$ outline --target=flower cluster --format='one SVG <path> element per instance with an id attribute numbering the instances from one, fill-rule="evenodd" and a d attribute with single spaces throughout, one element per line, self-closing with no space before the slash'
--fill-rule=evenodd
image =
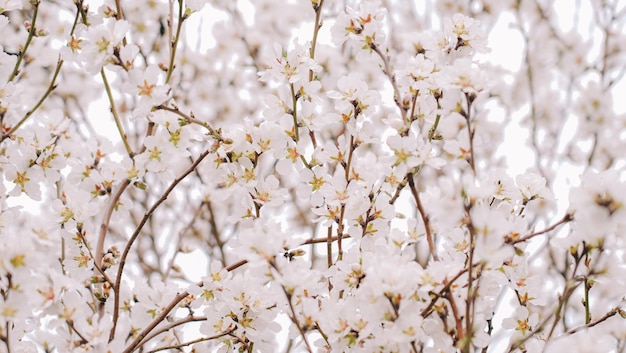
<path id="1" fill-rule="evenodd" d="M 247 1 L 153 0 L 129 2 L 106 0 L 97 8 L 85 1 L 62 2 L 0 0 L 0 253 L 0 352 L 278 352 L 560 352 L 564 350 L 618 352 L 626 346 L 626 258 L 625 116 L 617 95 L 624 82 L 625 36 L 618 30 L 626 18 L 626 8 L 617 2 L 591 2 L 569 21 L 547 1 L 427 1 L 424 7 L 405 1 Z M 489 55 L 498 50 L 488 40 L 501 31 L 520 41 L 507 60 L 520 62 L 516 71 L 506 71 Z M 513 148 L 531 152 L 534 158 L 526 164 L 501 147 L 520 140 Z"/>

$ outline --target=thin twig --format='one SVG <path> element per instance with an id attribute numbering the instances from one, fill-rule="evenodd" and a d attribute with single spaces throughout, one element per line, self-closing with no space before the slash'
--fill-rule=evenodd
<path id="1" fill-rule="evenodd" d="M 179 110 L 177 106 L 171 107 L 164 105 L 160 105 L 153 108 L 156 110 L 163 110 L 171 112 L 181 117 L 186 123 L 191 124 L 191 123 L 196 124 L 202 126 L 208 130 L 212 138 L 216 139 L 219 142 L 226 142 L 226 140 L 221 136 L 221 132 L 217 129 L 213 128 L 208 122 L 202 121 L 194 117 L 193 113 L 188 115 Z"/>
<path id="2" fill-rule="evenodd" d="M 191 322 L 206 321 L 207 317 L 202 316 L 198 317 L 192 315 L 188 315 L 188 316 L 173 322 L 168 323 L 149 335 L 144 338 L 142 345 L 151 340 L 157 336 L 166 332 L 174 328 L 185 324 Z"/>
<path id="3" fill-rule="evenodd" d="M 398 184 L 394 193 L 391 198 L 390 197 L 389 203 L 393 205 L 400 195 L 401 192 L 407 184 L 407 178 L 405 175 L 405 178 L 400 182 Z"/>
<path id="4" fill-rule="evenodd" d="M 221 262 L 223 266 L 226 266 L 226 255 L 224 251 L 224 246 L 225 244 L 221 237 L 219 229 L 217 228 L 217 224 L 215 218 L 215 213 L 213 210 L 212 204 L 210 200 L 206 200 L 205 203 L 209 212 L 209 217 L 210 217 L 209 221 L 211 229 L 211 233 L 215 240 L 218 246 L 221 256 Z"/>
<path id="5" fill-rule="evenodd" d="M 121 138 L 127 153 L 131 159 L 135 156 L 130 145 L 126 133 L 125 133 L 116 107 L 111 88 L 108 81 L 104 68 L 100 70 L 101 79 L 102 78 L 106 93 L 109 103 L 111 112 L 113 116 L 116 127 Z"/>
<path id="6" fill-rule="evenodd" d="M 235 327 L 231 329 L 210 337 L 204 337 L 193 340 L 175 345 L 168 346 L 162 347 L 149 351 L 148 353 L 152 353 L 170 349 L 178 349 L 184 347 L 190 346 L 194 344 L 202 342 L 216 339 L 230 334 L 236 330 L 236 327 Z"/>
<path id="7" fill-rule="evenodd" d="M 314 59 L 315 55 L 315 51 L 317 42 L 318 33 L 322 26 L 321 14 L 324 2 L 324 0 L 319 0 L 319 3 L 316 4 L 312 1 L 314 11 L 316 15 L 314 23 L 313 35 L 310 50 L 310 59 Z M 309 73 L 309 81 L 313 81 L 313 72 L 312 69 Z"/>
<path id="8" fill-rule="evenodd" d="M 60 72 L 61 68 L 63 64 L 63 60 L 59 58 L 52 78 L 50 83 L 47 89 L 42 96 L 32 108 L 25 114 L 23 118 L 8 131 L 5 133 L 3 133 L 0 141 L 3 141 L 14 133 L 41 107 L 43 103 L 48 97 L 57 87 L 56 82 L 58 76 Z"/>
<path id="9" fill-rule="evenodd" d="M 505 239 L 505 243 L 513 245 L 522 242 L 529 240 L 535 237 L 552 231 L 561 225 L 568 223 L 574 219 L 573 214 L 567 213 L 563 218 L 554 224 L 545 229 L 544 230 L 532 233 L 517 239 Z"/>
<path id="10" fill-rule="evenodd" d="M 622 316 L 626 316 L 626 312 L 622 309 L 619 307 L 615 307 L 600 318 L 594 321 L 590 322 L 586 324 L 572 329 L 568 331 L 567 330 L 567 334 L 573 334 L 583 329 L 590 328 L 595 326 L 618 314 Z"/>
<path id="11" fill-rule="evenodd" d="M 302 326 L 299 322 L 295 309 L 292 302 L 292 297 L 293 297 L 292 293 L 288 292 L 284 285 L 280 285 L 287 299 L 289 308 L 291 313 L 290 318 L 297 328 L 305 344 L 306 348 L 309 353 L 312 353 L 313 351 L 310 345 L 306 336 L 306 332 L 304 330 Z M 275 263 L 273 261 L 269 263 L 279 274 L 280 272 L 278 268 L 277 268 Z"/>
<path id="12" fill-rule="evenodd" d="M 475 127 L 472 129 L 471 120 L 472 99 L 469 93 L 465 93 L 466 100 L 467 106 L 467 110 L 464 115 L 466 122 L 467 129 L 468 133 L 469 145 L 469 152 L 470 154 L 469 159 L 469 163 L 471 168 L 474 175 L 476 175 L 475 158 L 474 139 L 475 131 Z"/>
<path id="13" fill-rule="evenodd" d="M 33 16 L 30 25 L 31 26 L 25 43 L 23 48 L 19 51 L 17 60 L 13 70 L 9 77 L 7 82 L 12 82 L 19 73 L 20 71 L 20 66 L 26 55 L 26 52 L 35 36 L 36 32 L 36 23 L 39 11 L 39 6 L 42 0 L 38 0 L 34 1 L 31 1 L 32 5 L 34 8 Z"/>
<path id="14" fill-rule="evenodd" d="M 136 336 L 129 346 L 122 353 L 128 353 L 133 352 L 137 348 L 144 344 L 144 338 L 157 326 L 162 322 L 163 322 L 172 309 L 177 306 L 179 302 L 186 298 L 189 294 L 186 290 L 184 292 L 177 294 L 175 298 L 169 303 L 155 319 L 146 326 L 140 334 Z"/>
<path id="15" fill-rule="evenodd" d="M 384 67 L 383 68 L 383 72 L 388 78 L 392 86 L 394 94 L 394 100 L 400 111 L 403 121 L 405 121 L 407 112 L 407 108 L 402 105 L 402 100 L 400 92 L 397 84 L 395 75 L 392 73 L 389 56 L 383 53 L 378 46 L 372 43 L 370 46 L 371 49 L 378 54 L 378 56 L 382 59 Z"/>
<path id="16" fill-rule="evenodd" d="M 48 97 L 57 87 L 56 81 L 60 72 L 64 62 L 59 54 L 59 57 L 57 61 L 57 65 L 53 74 L 52 78 L 48 87 L 42 96 L 37 102 L 24 116 L 21 120 L 8 131 L 6 133 L 2 133 L 2 137 L 0 138 L 0 142 L 4 141 L 7 138 L 14 133 L 41 107 L 43 103 Z M 69 34 L 70 38 L 72 37 L 75 31 L 82 9 L 82 0 L 77 2 L 76 1 L 77 10 L 72 27 Z M 23 54 L 25 52 L 26 48 L 25 47 L 22 51 Z M 37 12 L 38 5 L 37 4 L 36 10 Z M 34 21 L 33 23 L 33 31 L 34 29 Z M 18 68 L 19 65 L 15 67 Z"/>
<path id="17" fill-rule="evenodd" d="M 179 40 L 181 33 L 183 23 L 188 17 L 184 10 L 183 5 L 183 0 L 178 0 L 179 5 L 178 12 L 178 20 L 175 37 L 170 39 L 170 55 L 165 84 L 169 84 L 174 70 L 174 65 L 176 54 L 177 48 L 180 41 Z M 172 17 L 171 11 L 173 9 L 170 7 L 170 22 Z M 171 26 L 171 22 L 169 25 Z"/>
<path id="18" fill-rule="evenodd" d="M 530 100 L 529 104 L 530 104 L 531 131 L 530 131 L 532 147 L 536 154 L 535 165 L 540 174 L 547 180 L 549 180 L 548 176 L 542 165 L 542 160 L 543 154 L 538 142 L 538 127 L 539 121 L 538 117 L 535 87 L 535 77 L 532 64 L 531 55 L 530 39 L 529 34 L 524 28 L 521 12 L 521 8 L 518 0 L 518 5 L 516 13 L 516 17 L 519 24 L 519 29 L 525 43 L 524 56 L 524 61 L 526 76 L 528 83 L 528 91 Z"/>

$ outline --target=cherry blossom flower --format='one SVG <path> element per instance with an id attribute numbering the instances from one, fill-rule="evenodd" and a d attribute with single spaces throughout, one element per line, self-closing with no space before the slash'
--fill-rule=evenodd
<path id="1" fill-rule="evenodd" d="M 392 135 L 387 138 L 387 144 L 394 154 L 394 165 L 405 165 L 409 169 L 422 165 L 424 163 L 437 167 L 441 165 L 441 160 L 433 156 L 430 143 L 426 142 L 419 136 L 411 134 L 407 136 Z"/>
<path id="2" fill-rule="evenodd" d="M 129 81 L 125 88 L 126 92 L 138 97 L 139 101 L 137 108 L 133 111 L 133 115 L 137 117 L 147 116 L 151 112 L 152 107 L 165 102 L 168 98 L 170 88 L 166 85 L 162 84 L 163 78 L 162 71 L 155 65 L 151 65 L 144 69 L 134 68 L 129 71 Z"/>
<path id="3" fill-rule="evenodd" d="M 425 54 L 418 54 L 417 56 L 409 58 L 406 65 L 406 71 L 401 72 L 399 76 L 399 82 L 410 87 L 411 90 L 415 92 L 419 91 L 423 92 L 427 92 L 431 90 L 436 90 L 438 86 L 436 78 L 435 63 L 423 55 Z"/>
<path id="4" fill-rule="evenodd" d="M 119 45 L 128 32 L 130 26 L 129 23 L 123 20 L 117 21 L 108 21 L 104 24 L 94 26 L 87 28 L 83 34 L 83 38 L 81 54 L 85 68 L 89 73 L 94 74 L 98 72 L 111 58 L 114 52 L 115 47 Z"/>
<path id="5" fill-rule="evenodd" d="M 367 114 L 380 100 L 380 95 L 375 90 L 368 90 L 367 84 L 365 82 L 358 79 L 355 74 L 349 74 L 351 75 L 340 78 L 337 84 L 339 91 L 330 91 L 327 93 L 330 98 L 338 100 L 336 108 L 341 114 L 344 122 L 352 117 L 356 117 L 362 114 Z"/>
<path id="6" fill-rule="evenodd" d="M 0 13 L 6 12 L 9 11 L 22 9 L 22 1 L 18 0 L 3 0 L 0 4 Z"/>
<path id="7" fill-rule="evenodd" d="M 464 50 L 465 48 L 469 48 L 473 51 L 480 53 L 488 52 L 486 37 L 480 27 L 480 22 L 472 18 L 462 15 L 464 14 L 456 13 L 451 19 L 449 18 L 444 19 L 444 33 L 451 39 L 451 49 L 456 51 L 459 50 Z"/>
<path id="8" fill-rule="evenodd" d="M 331 31 L 334 44 L 339 46 L 347 39 L 355 39 L 358 47 L 365 49 L 371 49 L 371 45 L 378 46 L 384 42 L 385 37 L 382 28 L 382 21 L 385 16 L 385 12 L 379 1 L 375 0 L 369 0 L 362 3 L 356 11 L 348 6 L 345 13 L 341 13 Z"/>
<path id="9" fill-rule="evenodd" d="M 593 245 L 604 242 L 604 238 L 624 227 L 622 214 L 626 203 L 624 199 L 624 183 L 620 181 L 619 176 L 614 171 L 605 171 L 600 173 L 588 172 L 582 176 L 581 187 L 571 190 L 570 197 L 571 206 L 574 212 L 575 220 L 569 242 L 572 246 L 578 242 L 583 241 Z"/>
<path id="10" fill-rule="evenodd" d="M 537 313 L 530 313 L 528 309 L 523 306 L 519 306 L 515 311 L 513 317 L 508 318 L 504 319 L 502 324 L 505 329 L 514 329 L 514 336 L 520 337 L 524 337 L 527 333 L 531 332 L 536 329 L 539 322 L 539 318 Z"/>
<path id="11" fill-rule="evenodd" d="M 186 5 L 188 9 L 192 11 L 193 12 L 201 11 L 208 2 L 205 0 L 190 0 L 192 1 L 187 1 Z"/>
<path id="12" fill-rule="evenodd" d="M 260 73 L 259 72 L 260 80 L 266 82 L 273 79 L 279 82 L 287 82 L 291 84 L 298 82 L 302 82 L 307 79 L 310 71 L 317 72 L 322 68 L 310 58 L 307 47 L 295 43 L 295 48 L 288 51 L 275 42 L 273 56 L 268 60 L 267 69 Z"/>
<path id="13" fill-rule="evenodd" d="M 254 188 L 253 196 L 255 201 L 260 205 L 279 206 L 286 200 L 287 196 L 287 190 L 279 187 L 279 181 L 274 175 L 270 175 L 264 180 L 259 180 Z"/>

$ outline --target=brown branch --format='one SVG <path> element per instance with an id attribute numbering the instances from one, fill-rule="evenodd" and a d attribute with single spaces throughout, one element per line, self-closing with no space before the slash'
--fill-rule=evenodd
<path id="1" fill-rule="evenodd" d="M 248 260 L 244 259 L 235 263 L 230 265 L 231 266 L 226 267 L 227 272 L 231 272 L 236 269 L 248 263 Z"/>
<path id="2" fill-rule="evenodd" d="M 176 296 L 163 310 L 151 323 L 147 325 L 144 329 L 123 352 L 128 353 L 132 352 L 145 343 L 149 339 L 155 336 L 156 334 L 150 335 L 150 332 L 162 322 L 176 305 L 187 297 L 190 294 L 186 291 L 176 295 Z M 226 270 L 230 272 L 248 263 L 248 260 L 243 259 L 226 267 Z M 326 238 L 316 238 L 312 239 L 309 239 L 302 243 L 302 245 L 321 243 L 325 243 L 328 239 Z M 449 288 L 453 281 L 466 270 L 457 275 L 445 288 Z M 200 282 L 195 285 L 202 287 L 204 283 Z M 339 238 L 335 236 L 331 239 L 335 241 Z M 343 238 L 349 238 L 349 235 L 344 235 Z"/>
<path id="3" fill-rule="evenodd" d="M 189 315 L 181 319 L 170 323 L 160 328 L 156 331 L 145 337 L 141 345 L 142 345 L 151 340 L 157 336 L 170 330 L 171 329 L 181 325 L 183 325 L 189 322 L 206 321 L 208 317 L 201 316 L 203 317 L 198 317 L 191 315 Z"/>
<path id="4" fill-rule="evenodd" d="M 409 186 L 419 212 L 425 228 L 427 241 L 431 255 L 435 261 L 439 261 L 431 229 L 430 222 L 429 218 L 424 208 L 414 183 L 414 177 L 412 172 L 407 174 L 407 178 Z"/>
<path id="5" fill-rule="evenodd" d="M 210 218 L 209 221 L 211 228 L 211 233 L 215 240 L 218 246 L 221 256 L 221 262 L 223 266 L 226 266 L 226 256 L 224 250 L 224 242 L 221 238 L 220 232 L 217 227 L 217 224 L 215 218 L 215 214 L 213 210 L 212 204 L 210 200 L 206 200 L 204 203 L 206 204 L 208 209 Z"/>
<path id="6" fill-rule="evenodd" d="M 394 194 L 389 201 L 389 203 L 393 205 L 398 198 L 402 190 L 403 190 L 407 183 L 407 179 L 406 177 L 397 185 L 395 193 Z"/>
<path id="7" fill-rule="evenodd" d="M 149 337 L 150 332 L 155 328 L 162 322 L 163 322 L 172 309 L 177 306 L 180 302 L 189 296 L 189 292 L 185 291 L 184 292 L 177 294 L 174 298 L 153 321 L 148 324 L 144 329 L 129 345 L 122 353 L 131 353 L 142 345 L 147 342 L 146 337 Z M 226 270 L 230 272 L 248 263 L 248 261 L 244 259 L 237 262 L 227 267 Z M 195 284 L 200 287 L 204 286 L 202 281 Z"/>
<path id="8" fill-rule="evenodd" d="M 568 331 L 567 330 L 567 334 L 573 334 L 583 329 L 590 328 L 595 326 L 618 314 L 619 314 L 623 317 L 626 316 L 626 311 L 625 311 L 619 307 L 615 307 L 600 318 L 587 324 L 574 328 Z"/>
<path id="9" fill-rule="evenodd" d="M 196 124 L 201 126 L 205 128 L 209 131 L 210 135 L 219 142 L 227 142 L 221 135 L 220 129 L 214 129 L 208 122 L 202 121 L 194 117 L 193 112 L 189 115 L 182 112 L 175 106 L 171 107 L 164 105 L 160 105 L 153 108 L 156 110 L 163 110 L 171 112 L 181 117 L 186 123 L 191 124 Z"/>
<path id="10" fill-rule="evenodd" d="M 327 236 L 325 240 L 327 245 L 327 265 L 329 269 L 333 264 L 332 257 L 332 244 L 336 239 L 336 238 L 332 236 L 332 225 L 327 227 Z M 329 290 L 332 289 L 332 285 L 329 280 Z M 311 242 L 312 245 L 316 242 Z"/>
<path id="11" fill-rule="evenodd" d="M 293 298 L 293 293 L 287 290 L 284 285 L 280 285 L 285 295 L 288 302 L 288 306 L 291 313 L 290 318 L 297 328 L 303 340 L 307 350 L 309 353 L 313 352 L 312 348 L 306 336 L 306 333 L 303 327 L 300 323 L 297 316 L 292 300 Z M 275 263 L 271 260 L 270 264 L 280 275 L 280 271 L 277 267 Z"/>
<path id="12" fill-rule="evenodd" d="M 26 53 L 31 43 L 33 38 L 36 37 L 37 28 L 36 25 L 37 20 L 39 11 L 39 7 L 41 3 L 41 0 L 37 0 L 30 2 L 34 9 L 32 19 L 30 22 L 30 27 L 27 38 L 22 48 L 19 50 L 17 59 L 14 68 L 9 76 L 7 82 L 12 82 L 17 76 L 20 72 L 20 67 L 22 62 L 26 57 Z"/>
<path id="13" fill-rule="evenodd" d="M 454 320 L 455 324 L 455 328 L 457 332 L 456 339 L 456 341 L 460 340 L 463 336 L 463 324 L 462 319 L 459 315 L 459 310 L 451 290 L 447 290 L 449 291 L 446 291 L 446 298 L 448 301 L 452 310 Z"/>
<path id="14" fill-rule="evenodd" d="M 370 46 L 371 49 L 378 54 L 378 56 L 382 59 L 384 67 L 383 68 L 383 72 L 388 78 L 392 86 L 394 94 L 394 100 L 400 111 L 404 122 L 406 119 L 407 109 L 402 104 L 402 97 L 398 88 L 395 75 L 392 73 L 389 56 L 385 54 L 381 51 L 379 47 L 372 43 Z"/>
<path id="15" fill-rule="evenodd" d="M 459 333 L 459 340 L 463 339 L 463 345 L 461 351 L 464 353 L 469 353 L 472 336 L 473 334 L 472 329 L 473 325 L 472 320 L 473 318 L 472 311 L 475 304 L 476 290 L 473 285 L 473 275 L 472 271 L 474 266 L 474 256 L 476 236 L 476 231 L 472 222 L 471 215 L 471 209 L 473 205 L 472 201 L 470 199 L 465 207 L 467 218 L 467 226 L 470 238 L 468 260 L 468 275 L 467 294 L 465 312 L 465 332 Z"/>
<path id="16" fill-rule="evenodd" d="M 101 224 L 100 229 L 94 262 L 97 267 L 101 267 L 101 260 L 102 262 L 104 243 L 106 238 L 109 225 L 113 212 L 117 203 L 121 197 L 125 190 L 130 184 L 131 180 L 125 179 L 120 185 L 117 191 L 113 196 L 109 203 L 105 212 L 105 215 Z M 146 133 L 146 138 L 154 134 L 155 130 L 155 123 L 151 121 L 148 125 Z M 143 153 L 146 149 L 145 143 L 139 152 L 139 154 Z"/>
<path id="17" fill-rule="evenodd" d="M 318 4 L 313 3 L 313 8 L 315 12 L 315 17 L 313 34 L 310 51 L 310 58 L 314 60 L 317 41 L 318 33 L 322 26 L 321 14 L 324 2 L 324 0 L 320 0 Z M 309 81 L 313 81 L 313 72 L 311 69 L 309 72 Z"/>
<path id="18" fill-rule="evenodd" d="M 467 106 L 467 111 L 463 114 L 466 120 L 467 129 L 468 133 L 469 145 L 469 152 L 470 154 L 469 159 L 469 163 L 471 168 L 474 175 L 476 175 L 475 160 L 474 142 L 475 130 L 475 126 L 472 130 L 471 121 L 471 115 L 472 103 L 473 99 L 467 91 L 465 94 Z"/>
<path id="19" fill-rule="evenodd" d="M 174 345 L 162 347 L 150 351 L 147 353 L 152 353 L 170 349 L 177 349 L 188 346 L 198 343 L 215 339 L 225 336 L 229 335 L 230 334 L 236 330 L 236 327 L 235 327 L 231 329 L 215 335 L 213 336 L 207 337 L 203 337 L 190 341 Z"/>
<path id="20" fill-rule="evenodd" d="M 563 218 L 554 224 L 543 230 L 529 234 L 520 238 L 516 239 L 509 238 L 505 239 L 505 243 L 512 245 L 529 240 L 535 237 L 552 231 L 561 225 L 571 222 L 574 218 L 573 213 L 567 213 Z"/>
<path id="21" fill-rule="evenodd" d="M 439 298 L 444 297 L 446 292 L 448 292 L 456 280 L 466 272 L 468 272 L 468 268 L 464 268 L 455 275 L 452 279 L 447 282 L 441 290 L 437 293 L 431 293 L 436 296 L 431 301 L 427 307 L 420 312 L 421 316 L 425 318 L 432 312 L 432 309 Z"/>
<path id="22" fill-rule="evenodd" d="M 309 342 L 306 336 L 306 332 L 303 329 L 302 325 L 300 324 L 292 302 L 292 294 L 288 293 L 284 286 L 282 286 L 282 288 L 287 298 L 289 306 L 289 308 L 291 312 L 292 313 L 291 318 L 293 322 L 296 326 L 305 344 L 306 348 L 308 352 L 312 353 L 313 351 Z"/>
<path id="23" fill-rule="evenodd" d="M 163 203 L 178 184 L 194 171 L 202 160 L 211 153 L 211 150 L 206 150 L 183 173 L 172 182 L 162 195 L 144 215 L 139 225 L 131 236 L 125 248 L 120 260 L 117 276 L 114 288 L 115 300 L 113 311 L 113 326 L 111 330 L 109 340 L 111 341 L 115 336 L 115 332 L 119 315 L 120 295 L 120 289 L 121 281 L 126 260 L 132 246 L 146 223 L 159 206 Z"/>
<path id="24" fill-rule="evenodd" d="M 100 230 L 98 240 L 96 247 L 96 253 L 94 259 L 94 263 L 96 267 L 100 268 L 104 252 L 104 244 L 108 230 L 109 224 L 114 210 L 117 203 L 126 189 L 130 183 L 130 179 L 125 179 L 118 188 L 114 195 L 113 194 L 105 213 L 103 220 L 100 226 Z"/>
<path id="25" fill-rule="evenodd" d="M 331 237 L 327 237 L 315 238 L 309 239 L 303 242 L 301 245 L 308 245 L 322 243 L 333 242 L 338 240 L 340 238 L 337 236 L 329 236 Z M 340 239 L 347 239 L 352 237 L 348 234 L 343 234 Z"/>
<path id="26" fill-rule="evenodd" d="M 144 344 L 144 340 L 151 331 L 162 322 L 163 322 L 172 309 L 177 306 L 179 302 L 186 298 L 190 294 L 186 291 L 176 295 L 176 296 L 163 310 L 154 320 L 147 325 L 144 329 L 122 353 L 128 353 L 132 352 L 137 348 Z M 202 285 L 202 281 L 198 284 Z"/>

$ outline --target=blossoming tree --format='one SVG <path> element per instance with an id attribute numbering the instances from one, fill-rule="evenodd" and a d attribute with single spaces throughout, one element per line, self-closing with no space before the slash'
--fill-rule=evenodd
<path id="1" fill-rule="evenodd" d="M 626 6 L 614 0 L 579 0 L 571 15 L 547 0 L 476 0 L 414 1 L 234 0 L 59 1 L 0 0 L 0 171 L 0 352 L 446 352 L 624 352 L 626 348 L 626 236 L 626 116 L 616 108 L 626 67 Z M 520 69 L 510 71 L 489 62 L 489 35 L 504 22 L 519 36 Z M 506 167 L 519 162 L 498 152 L 514 119 L 527 142 L 516 147 L 533 151 L 533 161 L 526 173 L 514 174 Z"/>

